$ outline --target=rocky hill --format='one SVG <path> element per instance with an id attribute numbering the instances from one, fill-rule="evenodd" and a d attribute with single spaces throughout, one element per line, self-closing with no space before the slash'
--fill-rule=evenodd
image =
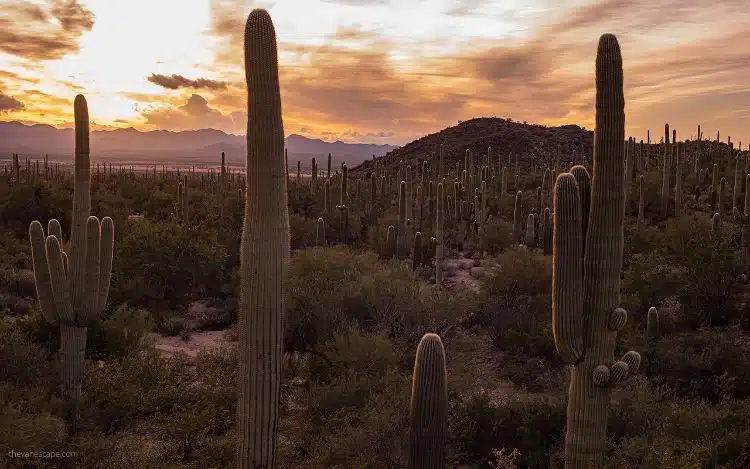
<path id="1" fill-rule="evenodd" d="M 575 152 L 575 161 L 579 163 L 582 153 L 587 163 L 591 159 L 593 144 L 593 132 L 574 125 L 554 127 L 514 122 L 508 119 L 483 117 L 469 120 L 418 139 L 402 147 L 392 150 L 381 158 L 388 166 L 401 160 L 430 159 L 437 155 L 441 144 L 445 147 L 445 163 L 447 168 L 454 168 L 463 158 L 467 149 L 473 153 L 476 162 L 481 162 L 490 147 L 495 163 L 499 158 L 506 164 L 510 155 L 519 156 L 519 162 L 522 166 L 529 165 L 533 162 L 549 164 L 559 150 L 563 160 L 571 161 Z M 372 170 L 372 161 L 367 161 L 352 170 L 355 174 L 360 171 L 366 172 Z"/>

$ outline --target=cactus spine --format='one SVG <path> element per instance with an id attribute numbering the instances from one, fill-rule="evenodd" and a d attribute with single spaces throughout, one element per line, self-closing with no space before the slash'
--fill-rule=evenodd
<path id="1" fill-rule="evenodd" d="M 63 398 L 69 403 L 69 418 L 74 434 L 77 430 L 83 376 L 85 369 L 85 351 L 88 325 L 95 320 L 105 307 L 109 291 L 114 243 L 114 226 L 111 217 L 104 217 L 101 222 L 94 216 L 90 216 L 91 203 L 90 186 L 89 116 L 86 100 L 82 95 L 77 95 L 74 102 L 75 130 L 75 154 L 73 210 L 69 256 L 63 251 L 61 229 L 59 222 L 53 218 L 48 224 L 48 235 L 45 240 L 42 224 L 38 221 L 31 222 L 29 230 L 36 290 L 42 314 L 50 323 L 59 324 L 61 329 L 60 364 Z"/>
<path id="2" fill-rule="evenodd" d="M 284 136 L 278 70 L 278 57 L 275 31 L 270 15 L 263 9 L 254 9 L 247 17 L 244 42 L 245 64 L 248 99 L 246 200 L 241 245 L 241 292 L 239 314 L 239 356 L 237 424 L 237 467 L 241 469 L 274 468 L 276 463 L 276 438 L 278 425 L 283 331 L 290 252 L 290 239 L 284 152 Z"/>
<path id="3" fill-rule="evenodd" d="M 618 306 L 620 298 L 620 273 L 622 268 L 624 233 L 623 227 L 624 213 L 624 103 L 622 61 L 619 45 L 614 35 L 604 34 L 599 41 L 596 62 L 596 123 L 590 217 L 587 236 L 582 233 L 580 194 L 575 176 L 562 173 L 556 180 L 555 191 L 552 308 L 553 336 L 559 354 L 566 363 L 572 364 L 568 406 L 565 452 L 565 468 L 572 469 L 602 467 L 607 444 L 606 430 L 608 409 L 612 388 L 637 371 L 640 364 L 640 354 L 628 351 L 620 360 L 613 361 L 616 333 L 624 327 L 628 314 Z M 587 241 L 584 255 L 582 244 L 583 238 Z"/>
<path id="4" fill-rule="evenodd" d="M 443 344 L 439 336 L 433 333 L 427 333 L 422 338 L 417 348 L 413 373 L 410 413 L 410 441 L 408 469 L 432 469 L 445 467 L 445 446 L 448 430 L 448 414 L 447 377 L 445 353 Z"/>

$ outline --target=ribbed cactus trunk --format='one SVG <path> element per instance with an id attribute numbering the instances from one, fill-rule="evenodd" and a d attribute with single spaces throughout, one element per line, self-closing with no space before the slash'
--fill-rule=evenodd
<path id="1" fill-rule="evenodd" d="M 246 198 L 241 246 L 241 290 L 239 314 L 239 358 L 237 422 L 237 468 L 242 469 L 273 469 L 276 465 L 276 441 L 278 425 L 283 331 L 290 252 L 290 238 L 284 153 L 284 135 L 279 81 L 277 48 L 275 31 L 270 15 L 263 9 L 254 9 L 247 18 L 244 43 L 246 80 L 248 92 L 247 158 Z"/>
<path id="2" fill-rule="evenodd" d="M 665 124 L 664 151 L 663 155 L 662 174 L 661 201 L 661 210 L 663 218 L 668 216 L 670 179 L 671 159 L 672 161 L 671 149 L 669 143 L 669 128 L 668 124 Z"/>
<path id="3" fill-rule="evenodd" d="M 637 225 L 638 229 L 643 228 L 644 222 L 644 191 L 643 184 L 644 176 L 642 173 L 638 178 L 638 190 L 639 194 L 638 211 Z"/>
<path id="4" fill-rule="evenodd" d="M 422 338 L 417 348 L 413 373 L 410 412 L 410 439 L 408 469 L 441 469 L 445 467 L 445 448 L 448 431 L 448 405 L 446 359 L 443 344 L 439 336 L 433 333 L 427 333 Z"/>
<path id="5" fill-rule="evenodd" d="M 436 237 L 436 256 L 435 260 L 436 276 L 436 284 L 439 285 L 442 283 L 443 275 L 444 242 L 444 222 L 445 218 L 444 195 L 444 187 L 442 183 L 438 183 L 437 188 L 436 213 L 436 225 L 435 229 Z"/>
<path id="6" fill-rule="evenodd" d="M 624 199 L 625 213 L 626 215 L 630 213 L 631 188 L 634 171 L 634 156 L 631 144 L 633 138 L 629 138 L 625 149 L 626 153 L 625 170 L 625 195 Z"/>
<path id="7" fill-rule="evenodd" d="M 513 218 L 513 226 L 512 239 L 514 244 L 520 244 L 521 240 L 522 232 L 521 234 L 522 200 L 523 194 L 521 191 L 517 191 L 515 199 L 514 211 Z"/>
<path id="8" fill-rule="evenodd" d="M 323 217 L 319 217 L 316 224 L 316 246 L 323 246 L 327 244 L 325 232 L 325 225 Z"/>
<path id="9" fill-rule="evenodd" d="M 535 244 L 535 237 L 536 239 L 535 230 L 535 222 L 534 213 L 528 215 L 527 219 L 525 239 L 525 245 L 529 248 L 533 248 Z"/>
<path id="10" fill-rule="evenodd" d="M 682 190 L 682 164 L 680 150 L 680 145 L 674 145 L 675 161 L 675 192 L 674 213 L 676 218 L 680 218 L 681 214 Z"/>
<path id="11" fill-rule="evenodd" d="M 711 188 L 711 208 L 710 217 L 713 217 L 713 215 L 717 210 L 718 173 L 718 164 L 714 163 L 712 171 Z"/>
<path id="12" fill-rule="evenodd" d="M 622 61 L 619 44 L 612 34 L 604 34 L 599 41 L 596 62 L 596 123 L 590 218 L 586 237 L 582 230 L 580 193 L 576 179 L 572 174 L 560 174 L 555 185 L 554 236 L 552 302 L 553 336 L 558 353 L 566 363 L 572 364 L 566 427 L 565 469 L 589 469 L 602 467 L 607 446 L 607 419 L 612 387 L 636 371 L 641 357 L 635 352 L 629 352 L 618 361 L 613 361 L 616 333 L 625 325 L 627 313 L 619 307 L 624 235 L 623 225 L 624 213 L 624 128 L 625 124 Z M 582 242 L 586 239 L 585 256 Z"/>
<path id="13" fill-rule="evenodd" d="M 742 163 L 741 156 L 738 152 L 735 159 L 735 172 L 734 176 L 733 197 L 732 204 L 733 210 L 738 210 L 740 206 L 742 199 L 742 173 L 741 169 Z"/>
<path id="14" fill-rule="evenodd" d="M 398 259 L 402 259 L 406 257 L 407 228 L 406 207 L 406 185 L 405 181 L 401 181 L 399 186 L 398 203 L 397 241 L 396 255 Z"/>

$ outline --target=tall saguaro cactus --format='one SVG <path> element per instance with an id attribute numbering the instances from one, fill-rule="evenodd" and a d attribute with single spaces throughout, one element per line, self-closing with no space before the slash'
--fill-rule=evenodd
<path id="1" fill-rule="evenodd" d="M 567 427 L 565 451 L 565 469 L 585 469 L 602 467 L 607 444 L 606 430 L 608 410 L 612 388 L 637 371 L 640 364 L 640 354 L 630 350 L 619 360 L 613 360 L 616 332 L 624 327 L 627 317 L 625 310 L 619 307 L 624 234 L 624 102 L 622 60 L 619 45 L 614 35 L 604 34 L 599 41 L 596 62 L 596 123 L 590 215 L 586 235 L 582 232 L 581 199 L 577 182 L 573 174 L 565 173 L 558 176 L 555 187 L 554 211 L 552 303 L 553 335 L 557 350 L 563 360 L 572 365 L 567 414 Z M 582 242 L 585 238 L 585 256 Z"/>
<path id="2" fill-rule="evenodd" d="M 101 222 L 94 216 L 89 216 L 91 207 L 90 184 L 89 120 L 86 99 L 81 95 L 77 95 L 74 102 L 75 130 L 75 159 L 73 212 L 69 255 L 63 251 L 61 228 L 56 218 L 48 222 L 48 235 L 45 240 L 43 227 L 39 221 L 32 222 L 29 229 L 33 265 L 37 294 L 42 314 L 51 323 L 60 325 L 61 334 L 60 353 L 60 366 L 63 398 L 69 403 L 69 418 L 75 433 L 79 412 L 78 404 L 82 393 L 82 382 L 85 369 L 85 351 L 88 325 L 93 322 L 105 307 L 109 290 L 114 242 L 114 225 L 111 217 L 104 217 Z"/>
<path id="3" fill-rule="evenodd" d="M 283 331 L 287 280 L 290 255 L 289 222 L 284 154 L 284 137 L 278 69 L 276 34 L 270 15 L 264 9 L 254 9 L 247 18 L 244 43 L 245 70 L 248 93 L 247 160 L 246 196 L 241 248 L 241 292 L 239 314 L 239 356 L 237 426 L 238 430 L 237 465 L 239 469 L 273 469 L 276 463 L 276 440 L 278 425 Z"/>

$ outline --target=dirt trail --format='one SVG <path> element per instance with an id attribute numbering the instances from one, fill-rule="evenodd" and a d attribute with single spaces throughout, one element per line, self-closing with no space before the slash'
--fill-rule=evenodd
<path id="1" fill-rule="evenodd" d="M 165 358 L 171 358 L 183 352 L 189 358 L 195 358 L 201 350 L 209 350 L 227 346 L 234 343 L 227 335 L 227 331 L 195 331 L 190 333 L 190 339 L 186 341 L 182 340 L 179 336 L 167 336 L 156 333 L 150 333 L 149 336 L 154 342 L 155 348 L 160 351 Z"/>
<path id="2" fill-rule="evenodd" d="M 479 279 L 483 274 L 485 269 L 481 266 L 481 261 L 462 256 L 460 257 L 453 257 L 449 258 L 444 261 L 444 282 L 450 285 L 462 284 L 472 291 L 479 293 L 480 287 Z"/>

